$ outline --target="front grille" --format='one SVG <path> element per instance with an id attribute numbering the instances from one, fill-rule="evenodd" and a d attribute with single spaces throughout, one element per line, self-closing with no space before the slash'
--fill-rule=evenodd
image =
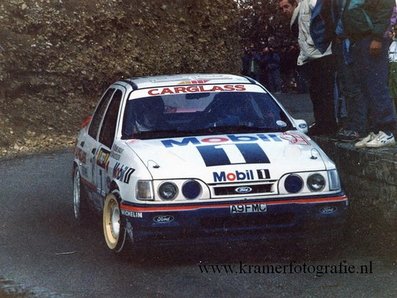
<path id="1" fill-rule="evenodd" d="M 261 184 L 239 185 L 217 186 L 213 187 L 214 194 L 217 196 L 232 195 L 242 195 L 263 194 L 268 194 L 272 193 L 272 188 L 274 184 L 275 183 L 265 183 Z M 242 190 L 243 188 L 247 189 L 251 190 L 247 192 L 238 191 L 238 190 Z"/>

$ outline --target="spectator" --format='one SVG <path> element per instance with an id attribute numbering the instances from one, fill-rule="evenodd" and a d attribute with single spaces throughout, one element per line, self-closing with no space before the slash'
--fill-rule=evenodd
<path id="1" fill-rule="evenodd" d="M 276 93 L 280 93 L 281 89 L 280 65 L 280 56 L 278 52 L 272 47 L 269 47 L 268 54 L 264 57 L 266 65 L 267 76 L 268 86 L 269 90 Z"/>
<path id="2" fill-rule="evenodd" d="M 342 19 L 342 14 L 345 6 L 343 2 L 345 0 L 337 0 L 337 9 L 335 12 L 337 26 L 335 30 L 336 34 L 336 38 L 333 47 L 333 53 L 335 54 L 337 63 L 337 72 L 335 93 L 337 94 L 337 98 L 341 99 L 337 106 L 338 108 L 343 107 L 344 116 L 342 125 L 337 134 L 337 138 L 341 141 L 356 141 L 360 138 L 360 134 L 356 131 L 351 129 L 348 118 L 350 116 L 347 114 L 348 106 L 353 101 L 356 92 L 354 85 L 351 80 L 354 75 L 351 66 L 352 62 L 351 51 L 351 41 L 345 36 Z"/>
<path id="3" fill-rule="evenodd" d="M 354 145 L 359 148 L 368 147 L 375 148 L 394 145 L 395 141 L 394 134 L 396 126 L 396 117 L 388 86 L 388 56 L 389 40 L 384 36 L 389 24 L 392 9 L 395 4 L 393 0 L 374 1 L 362 0 L 350 0 L 348 6 L 344 8 L 342 16 L 344 33 L 351 43 L 350 51 L 352 61 L 348 78 L 349 89 L 352 95 L 347 99 L 348 109 L 348 115 L 347 124 L 349 129 L 361 135 L 369 134 Z"/>
<path id="4" fill-rule="evenodd" d="M 391 95 L 394 100 L 395 109 L 397 106 L 397 40 L 396 31 L 397 27 L 393 26 L 392 31 L 392 42 L 389 48 L 389 82 L 388 80 Z"/>
<path id="5" fill-rule="evenodd" d="M 282 90 L 288 93 L 292 78 L 291 73 L 291 67 L 289 63 L 287 51 L 287 47 L 286 46 L 282 46 L 279 53 L 280 57 L 280 70 L 281 78 Z"/>
<path id="6" fill-rule="evenodd" d="M 265 86 L 267 87 L 269 83 L 268 81 L 267 68 L 267 62 L 269 53 L 269 49 L 266 45 L 266 47 L 263 47 L 261 52 L 260 53 L 260 83 Z"/>
<path id="7" fill-rule="evenodd" d="M 297 57 L 291 49 L 293 45 L 284 45 L 280 50 L 279 55 L 280 53 L 280 65 L 281 83 L 283 92 L 296 91 L 297 86 L 296 81 L 296 65 Z"/>
<path id="8" fill-rule="evenodd" d="M 259 75 L 260 77 L 260 56 L 256 51 L 252 45 L 251 47 L 247 48 L 244 50 L 244 54 L 242 58 L 243 69 L 242 70 L 242 74 L 250 77 L 256 80 L 260 80 Z"/>
<path id="9" fill-rule="evenodd" d="M 325 135 L 334 134 L 337 130 L 337 124 L 335 114 L 334 95 L 335 63 L 331 48 L 332 42 L 335 32 L 335 24 L 332 18 L 333 15 L 331 1 L 325 0 L 303 0 L 298 3 L 292 0 L 280 0 L 279 5 L 285 14 L 291 17 L 291 25 L 292 31 L 296 23 L 298 28 L 298 38 L 300 50 L 297 62 L 298 65 L 303 67 L 308 79 L 310 96 L 313 106 L 313 111 L 315 120 L 315 124 L 309 128 L 309 135 Z M 288 9 L 284 9 L 287 1 L 295 10 Z"/>
<path id="10" fill-rule="evenodd" d="M 300 50 L 298 44 L 291 44 L 287 50 L 286 55 L 286 64 L 288 64 L 288 76 L 290 79 L 293 89 L 297 91 L 299 93 L 307 93 L 308 89 L 305 75 L 304 71 L 301 66 L 297 66 L 297 59 L 299 55 Z"/>

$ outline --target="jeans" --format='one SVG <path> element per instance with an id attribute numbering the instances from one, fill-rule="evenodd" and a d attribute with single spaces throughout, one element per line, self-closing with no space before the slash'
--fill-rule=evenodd
<path id="1" fill-rule="evenodd" d="M 394 131 L 396 123 L 396 117 L 388 86 L 388 53 L 389 41 L 383 40 L 382 52 L 378 55 L 374 56 L 369 53 L 369 48 L 371 41 L 370 37 L 352 43 L 351 50 L 353 63 L 347 68 L 347 73 L 344 77 L 344 81 L 347 86 L 345 90 L 348 114 L 348 120 L 347 125 L 349 129 L 364 133 L 371 131 L 376 133 L 380 130 L 387 131 Z"/>

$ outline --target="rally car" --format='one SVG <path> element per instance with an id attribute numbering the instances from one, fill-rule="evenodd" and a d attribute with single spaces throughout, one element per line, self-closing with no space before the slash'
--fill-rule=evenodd
<path id="1" fill-rule="evenodd" d="M 109 249 L 117 253 L 149 243 L 176 245 L 181 242 L 253 241 L 324 236 L 330 238 L 337 235 L 345 220 L 349 201 L 343 191 L 335 165 L 306 133 L 306 121 L 293 119 L 280 104 L 262 85 L 248 77 L 224 74 L 188 74 L 132 78 L 115 82 L 105 91 L 92 116 L 85 120 L 78 135 L 74 153 L 73 182 L 73 209 L 77 221 L 91 216 L 90 212 L 96 211 L 102 215 L 104 238 Z"/>

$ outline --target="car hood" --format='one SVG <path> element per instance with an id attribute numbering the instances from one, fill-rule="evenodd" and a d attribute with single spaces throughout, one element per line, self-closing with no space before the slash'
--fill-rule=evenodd
<path id="1" fill-rule="evenodd" d="M 242 180 L 278 179 L 283 175 L 287 173 L 307 171 L 318 171 L 326 169 L 334 165 L 323 152 L 308 136 L 294 131 L 281 133 L 263 134 L 232 134 L 147 140 L 132 140 L 125 143 L 134 151 L 146 166 L 154 179 L 167 179 L 190 178 L 199 179 L 208 183 L 215 182 L 231 182 Z"/>

